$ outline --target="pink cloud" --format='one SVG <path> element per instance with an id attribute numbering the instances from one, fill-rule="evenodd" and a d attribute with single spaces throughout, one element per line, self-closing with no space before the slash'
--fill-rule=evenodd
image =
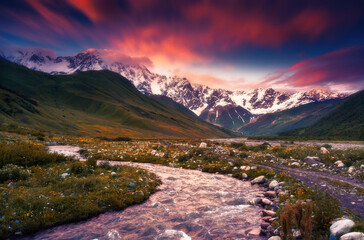
<path id="1" fill-rule="evenodd" d="M 294 87 L 304 87 L 323 86 L 335 88 L 336 85 L 345 85 L 346 89 L 350 88 L 354 90 L 361 90 L 364 86 L 364 69 L 363 65 L 364 53 L 364 46 L 358 46 L 343 49 L 332 52 L 310 59 L 299 62 L 295 64 L 287 70 L 280 70 L 268 75 L 264 80 L 265 83 L 270 84 L 284 85 Z"/>

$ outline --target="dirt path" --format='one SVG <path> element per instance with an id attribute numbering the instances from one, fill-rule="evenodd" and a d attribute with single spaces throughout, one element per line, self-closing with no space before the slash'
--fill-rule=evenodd
<path id="1" fill-rule="evenodd" d="M 310 186 L 317 184 L 320 189 L 325 189 L 336 198 L 340 202 L 342 206 L 349 209 L 355 213 L 361 216 L 362 219 L 364 219 L 364 196 L 357 193 L 357 192 L 349 190 L 349 191 L 342 188 L 329 181 L 339 181 L 350 185 L 354 187 L 364 188 L 364 183 L 357 180 L 346 177 L 323 172 L 319 172 L 303 169 L 293 168 L 285 166 L 269 163 L 271 164 L 263 165 L 258 164 L 256 165 L 264 168 L 273 169 L 277 171 L 284 172 Z"/>
<path id="2" fill-rule="evenodd" d="M 145 203 L 127 208 L 123 211 L 107 213 L 83 222 L 64 225 L 43 231 L 36 235 L 24 239 L 156 239 L 261 239 L 265 238 L 252 234 L 260 229 L 261 217 L 261 209 L 249 205 L 248 201 L 254 197 L 262 194 L 262 190 L 257 186 L 253 186 L 248 182 L 241 181 L 228 176 L 216 174 L 210 174 L 195 170 L 178 169 L 159 165 L 132 163 L 112 162 L 112 164 L 127 164 L 143 168 L 155 173 L 161 178 L 162 184 L 157 192 L 150 197 Z"/>

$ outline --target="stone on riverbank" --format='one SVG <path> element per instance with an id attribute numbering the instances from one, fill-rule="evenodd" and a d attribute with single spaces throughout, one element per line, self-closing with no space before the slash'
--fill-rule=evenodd
<path id="1" fill-rule="evenodd" d="M 251 181 L 251 184 L 263 184 L 266 180 L 265 176 L 262 175 L 262 176 L 257 177 Z"/>
<path id="2" fill-rule="evenodd" d="M 334 236 L 335 236 L 347 233 L 353 228 L 355 224 L 352 220 L 348 219 L 342 219 L 344 220 L 339 220 L 333 223 L 330 227 L 330 233 Z"/>

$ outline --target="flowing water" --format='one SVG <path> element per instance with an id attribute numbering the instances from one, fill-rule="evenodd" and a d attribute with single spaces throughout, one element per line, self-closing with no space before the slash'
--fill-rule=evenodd
<path id="1" fill-rule="evenodd" d="M 64 225 L 43 231 L 34 236 L 24 239 L 129 239 L 237 239 L 265 239 L 257 235 L 261 221 L 261 210 L 248 204 L 249 199 L 262 194 L 262 190 L 257 186 L 251 186 L 249 182 L 241 181 L 228 176 L 204 173 L 196 170 L 188 170 L 150 164 L 113 162 L 113 164 L 126 164 L 146 169 L 158 175 L 162 181 L 158 191 L 142 204 L 131 206 L 122 211 L 106 213 L 82 222 Z M 50 147 L 51 151 L 57 151 L 57 148 L 71 152 L 77 151 L 75 147 L 69 146 L 55 147 Z"/>

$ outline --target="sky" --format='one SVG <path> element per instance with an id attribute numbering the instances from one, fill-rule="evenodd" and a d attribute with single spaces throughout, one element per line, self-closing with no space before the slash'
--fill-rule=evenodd
<path id="1" fill-rule="evenodd" d="M 249 89 L 259 87 L 271 87 L 289 89 L 328 88 L 341 91 L 356 91 L 364 88 L 364 1 L 357 0 L 339 1 L 328 0 L 316 1 L 302 0 L 273 1 L 216 0 L 212 1 L 200 0 L 171 1 L 167 0 L 62 0 L 1 0 L 0 5 L 0 46 L 40 47 L 49 49 L 61 56 L 70 55 L 90 49 L 101 49 L 114 59 L 127 60 L 145 65 L 153 71 L 161 74 L 185 76 L 192 82 L 228 89 Z"/>

